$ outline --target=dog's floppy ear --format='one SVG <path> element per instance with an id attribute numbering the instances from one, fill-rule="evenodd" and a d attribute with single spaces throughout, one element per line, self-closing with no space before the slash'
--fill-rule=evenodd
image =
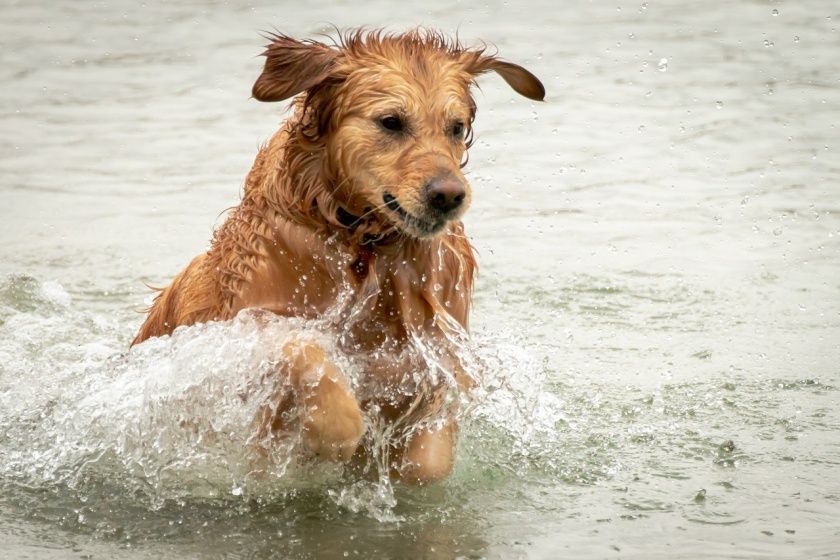
<path id="1" fill-rule="evenodd" d="M 538 78 L 525 68 L 509 62 L 501 60 L 494 56 L 485 54 L 481 51 L 467 51 L 467 57 L 466 64 L 468 72 L 476 76 L 493 70 L 498 74 L 519 94 L 532 100 L 543 101 L 545 96 L 545 88 Z"/>
<path id="2" fill-rule="evenodd" d="M 263 71 L 252 88 L 252 95 L 256 100 L 269 102 L 285 100 L 322 82 L 332 73 L 339 51 L 319 42 L 311 41 L 299 41 L 281 34 L 272 34 L 267 37 L 272 41 L 262 54 L 266 59 Z"/>

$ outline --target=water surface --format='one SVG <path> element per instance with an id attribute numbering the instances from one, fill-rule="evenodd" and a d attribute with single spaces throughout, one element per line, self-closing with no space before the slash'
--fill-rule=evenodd
<path id="1" fill-rule="evenodd" d="M 840 558 L 840 246 L 840 61 L 840 9 L 830 2 L 680 2 L 426 3 L 422 8 L 381 2 L 305 6 L 299 3 L 55 4 L 7 1 L 0 10 L 0 406 L 0 549 L 10 558 L 342 558 Z M 230 388 L 258 374 L 265 358 L 249 321 L 194 328 L 126 354 L 149 294 L 143 283 L 163 285 L 206 245 L 223 209 L 235 204 L 256 151 L 283 119 L 283 107 L 248 99 L 261 63 L 258 30 L 275 28 L 303 38 L 326 30 L 327 21 L 339 25 L 435 26 L 470 43 L 485 39 L 544 79 L 547 103 L 519 99 L 497 76 L 482 77 L 470 171 L 476 199 L 466 221 L 482 266 L 473 314 L 474 352 L 492 368 L 490 393 L 465 426 L 453 477 L 426 489 L 393 488 L 351 478 L 335 469 L 294 465 L 260 481 L 243 478 L 240 445 L 247 412 L 231 397 Z M 175 427 L 187 412 L 230 437 L 210 444 L 187 439 Z"/>

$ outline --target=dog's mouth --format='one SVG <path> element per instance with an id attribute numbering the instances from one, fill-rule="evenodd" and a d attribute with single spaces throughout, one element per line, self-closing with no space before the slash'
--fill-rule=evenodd
<path id="1" fill-rule="evenodd" d="M 405 231 L 419 237 L 427 237 L 432 236 L 442 230 L 446 224 L 447 220 L 442 218 L 433 218 L 431 219 L 418 217 L 408 212 L 402 207 L 394 196 L 385 191 L 382 198 L 385 205 L 391 213 L 399 218 L 399 223 Z"/>

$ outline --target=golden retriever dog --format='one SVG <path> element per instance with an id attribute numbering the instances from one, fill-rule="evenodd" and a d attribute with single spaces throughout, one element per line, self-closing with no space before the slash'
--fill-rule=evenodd
<path id="1" fill-rule="evenodd" d="M 461 220 L 471 201 L 471 188 L 463 173 L 476 108 L 470 91 L 477 76 L 494 71 L 522 96 L 542 101 L 545 88 L 532 73 L 481 48 L 466 48 L 436 32 L 419 29 L 400 34 L 352 30 L 331 44 L 271 34 L 263 70 L 252 88 L 253 98 L 271 103 L 293 98 L 293 114 L 259 152 L 246 180 L 242 200 L 215 233 L 210 250 L 198 256 L 157 295 L 132 345 L 171 333 L 177 326 L 232 319 L 243 309 L 259 309 L 290 317 L 329 320 L 337 348 L 361 375 L 348 376 L 323 344 L 313 340 L 275 341 L 284 357 L 276 375 L 286 376 L 291 392 L 265 408 L 258 429 L 279 436 L 297 427 L 308 454 L 339 462 L 365 460 L 364 435 L 373 425 L 386 427 L 388 453 L 387 476 L 416 485 L 445 479 L 453 467 L 457 430 L 455 415 L 459 393 L 474 385 L 457 354 L 466 337 L 476 261 Z"/>

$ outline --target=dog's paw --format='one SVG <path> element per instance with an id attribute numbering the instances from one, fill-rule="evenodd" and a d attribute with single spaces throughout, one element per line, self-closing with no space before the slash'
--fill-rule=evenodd
<path id="1" fill-rule="evenodd" d="M 303 425 L 303 437 L 306 447 L 314 454 L 323 459 L 338 462 L 347 462 L 353 456 L 364 434 L 365 429 L 362 412 L 356 399 L 342 386 L 325 376 L 321 380 L 312 395 L 307 399 L 305 417 Z"/>
<path id="2" fill-rule="evenodd" d="M 393 477 L 405 483 L 413 485 L 424 485 L 439 482 L 449 476 L 453 469 L 457 428 L 453 422 L 449 422 L 435 429 L 423 429 L 413 434 L 404 448 L 398 450 L 392 473 Z"/>

